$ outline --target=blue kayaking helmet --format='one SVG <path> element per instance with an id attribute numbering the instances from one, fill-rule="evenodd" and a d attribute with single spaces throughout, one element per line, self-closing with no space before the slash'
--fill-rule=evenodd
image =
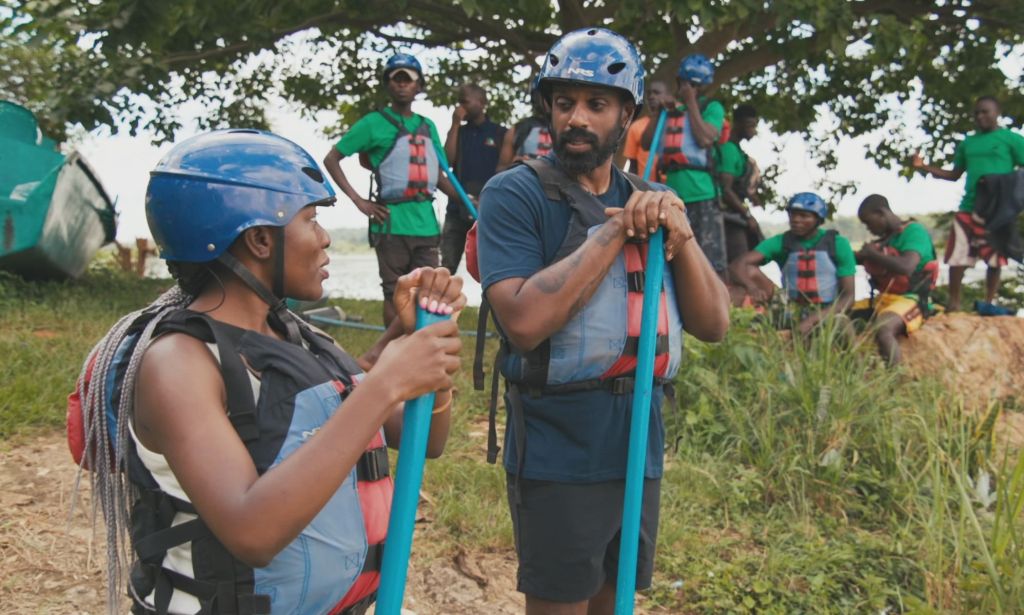
<path id="1" fill-rule="evenodd" d="M 300 330 L 295 316 L 288 312 L 284 299 L 284 228 L 300 210 L 311 205 L 332 205 L 335 200 L 334 192 L 311 156 L 294 142 L 268 132 L 243 129 L 228 129 L 201 134 L 175 145 L 161 160 L 151 174 L 146 196 L 147 221 L 164 260 L 191 263 L 218 262 L 232 271 L 270 307 L 268 321 L 283 332 L 290 342 L 301 344 Z M 272 286 L 270 290 L 227 249 L 244 230 L 257 226 L 273 227 L 277 239 L 273 255 Z"/>
<path id="2" fill-rule="evenodd" d="M 713 82 L 715 69 L 714 66 L 708 58 L 701 54 L 692 54 L 685 57 L 680 63 L 677 75 L 680 79 L 697 83 L 701 85 L 709 85 Z"/>
<path id="3" fill-rule="evenodd" d="M 824 200 L 816 194 L 811 192 L 802 192 L 794 195 L 788 202 L 786 210 L 805 211 L 816 214 L 822 223 L 826 220 L 828 215 L 828 207 Z"/>
<path id="4" fill-rule="evenodd" d="M 538 77 L 538 85 L 545 100 L 550 104 L 551 86 L 554 82 L 575 83 L 605 86 L 623 90 L 631 96 L 636 108 L 635 116 L 642 111 L 645 72 L 638 50 L 626 38 L 613 31 L 603 28 L 584 28 L 567 33 L 557 40 L 548 52 Z"/>
<path id="5" fill-rule="evenodd" d="M 386 61 L 382 74 L 383 80 L 387 81 L 391 73 L 399 69 L 406 69 L 414 71 L 418 77 L 417 79 L 421 86 L 425 86 L 425 80 L 422 66 L 416 57 L 407 53 L 397 53 Z"/>
<path id="6" fill-rule="evenodd" d="M 205 262 L 218 259 L 245 229 L 255 226 L 284 227 L 302 209 L 309 205 L 331 205 L 335 199 L 334 192 L 310 154 L 288 139 L 264 131 L 227 129 L 197 135 L 174 146 L 160 161 L 151 173 L 145 200 L 147 220 L 163 260 L 185 262 Z"/>

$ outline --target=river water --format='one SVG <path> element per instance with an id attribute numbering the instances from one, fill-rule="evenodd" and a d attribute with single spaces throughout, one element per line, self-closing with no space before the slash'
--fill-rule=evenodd
<path id="1" fill-rule="evenodd" d="M 350 253 L 348 254 L 332 254 L 329 268 L 330 276 L 325 284 L 325 289 L 330 296 L 363 299 L 383 300 L 379 279 L 376 258 L 373 253 Z M 458 272 L 464 280 L 464 289 L 469 305 L 476 306 L 480 305 L 482 289 L 479 284 L 469 276 L 463 263 Z M 857 299 L 869 296 L 870 290 L 866 275 L 862 267 L 858 266 L 855 279 Z M 985 270 L 980 267 L 966 271 L 965 282 L 971 282 L 983 279 Z M 776 283 L 780 284 L 780 273 L 778 267 L 769 265 L 763 268 L 766 275 Z M 944 285 L 948 280 L 948 267 L 941 265 L 939 284 Z"/>
<path id="2" fill-rule="evenodd" d="M 380 285 L 376 257 L 373 252 L 365 253 L 332 253 L 329 268 L 330 276 L 324 284 L 325 291 L 330 297 L 375 300 L 383 300 L 383 295 Z M 463 263 L 458 272 L 464 280 L 464 289 L 469 305 L 480 306 L 482 290 L 479 284 L 468 274 Z M 862 267 L 858 266 L 855 279 L 857 299 L 869 296 L 870 290 L 866 275 Z M 147 277 L 169 277 L 166 268 L 159 259 L 150 259 L 147 263 Z M 983 279 L 986 271 L 980 266 L 966 271 L 965 279 L 968 283 Z M 769 265 L 762 269 L 775 284 L 780 284 L 780 273 L 778 267 Z M 942 263 L 940 271 L 939 285 L 948 283 L 948 268 Z M 1004 271 L 1004 277 L 1013 269 L 1007 267 Z"/>

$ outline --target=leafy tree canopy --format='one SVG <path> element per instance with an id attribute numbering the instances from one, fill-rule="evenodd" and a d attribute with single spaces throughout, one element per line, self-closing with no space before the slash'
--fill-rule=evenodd
<path id="1" fill-rule="evenodd" d="M 1024 2 L 1018 0 L 583 0 L 215 0 L 0 0 L 0 95 L 28 105 L 57 137 L 70 122 L 89 128 L 123 122 L 132 133 L 147 129 L 159 139 L 171 139 L 180 127 L 179 106 L 191 100 L 201 106 L 203 128 L 231 125 L 266 126 L 266 101 L 279 96 L 311 116 L 325 109 L 341 113 L 341 128 L 384 101 L 379 86 L 380 55 L 407 49 L 426 59 L 429 97 L 439 105 L 452 104 L 456 85 L 474 79 L 490 90 L 494 116 L 508 116 L 514 100 L 523 100 L 529 76 L 558 34 L 580 27 L 605 24 L 636 41 L 653 76 L 671 80 L 681 57 L 697 51 L 716 60 L 718 96 L 727 103 L 752 102 L 777 132 L 807 132 L 821 110 L 833 121 L 812 140 L 813 153 L 826 164 L 834 161 L 831 147 L 841 135 L 885 134 L 868 154 L 883 166 L 901 159 L 911 144 L 901 104 L 913 98 L 920 102 L 922 128 L 932 136 L 932 155 L 948 155 L 955 135 L 970 129 L 972 100 L 981 94 L 997 95 L 1016 124 L 1024 113 L 1024 92 L 998 66 L 1024 39 Z"/>

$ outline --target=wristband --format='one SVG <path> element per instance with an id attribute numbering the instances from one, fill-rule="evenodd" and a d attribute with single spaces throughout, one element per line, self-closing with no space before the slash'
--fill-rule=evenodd
<path id="1" fill-rule="evenodd" d="M 435 407 L 432 412 L 433 416 L 439 414 L 451 408 L 453 402 L 454 396 L 453 394 L 449 393 L 449 397 L 448 401 L 443 404 L 439 407 Z"/>

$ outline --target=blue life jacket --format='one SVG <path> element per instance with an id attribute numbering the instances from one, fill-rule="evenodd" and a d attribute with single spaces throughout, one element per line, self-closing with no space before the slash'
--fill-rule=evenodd
<path id="1" fill-rule="evenodd" d="M 167 613 L 173 592 L 182 592 L 198 599 L 203 614 L 248 615 L 285 612 L 299 614 L 362 613 L 375 597 L 393 487 L 382 432 L 378 432 L 350 475 L 311 522 L 266 567 L 252 568 L 232 556 L 198 516 L 182 523 L 180 515 L 197 515 L 194 505 L 164 492 L 144 465 L 131 440 L 127 458 L 127 475 L 139 492 L 132 508 L 132 542 L 137 558 L 130 577 L 137 612 Z M 301 335 L 308 348 L 228 325 L 187 309 L 167 315 L 156 327 L 155 335 L 172 332 L 184 333 L 216 346 L 226 391 L 228 417 L 248 450 L 260 475 L 275 467 L 316 434 L 354 388 L 361 368 L 329 339 L 302 325 Z M 190 548 L 193 572 L 191 577 L 167 568 L 165 559 L 171 548 Z M 243 358 L 260 376 L 259 397 L 255 398 Z"/>
<path id="2" fill-rule="evenodd" d="M 639 332 L 639 311 L 643 296 L 643 270 L 627 271 L 627 260 L 634 260 L 630 252 L 645 253 L 646 247 L 628 243 L 626 249 L 618 255 L 597 290 L 584 307 L 557 332 L 535 349 L 521 354 L 511 349 L 507 352 L 501 367 L 502 374 L 511 382 L 538 394 L 549 394 L 610 386 L 610 379 L 630 376 L 634 370 Z M 531 160 L 525 162 L 537 175 L 547 197 L 557 206 L 567 206 L 573 209 L 566 237 L 548 266 L 572 254 L 607 220 L 602 203 L 565 175 L 560 169 L 544 160 Z M 665 323 L 657 344 L 657 354 L 667 356 L 656 369 L 656 377 L 670 381 L 680 367 L 682 347 L 682 322 L 675 299 L 674 282 L 670 267 L 666 267 L 662 294 L 670 299 L 663 301 L 659 316 Z M 633 356 L 633 369 L 611 369 L 624 356 Z M 634 189 L 650 189 L 641 179 L 626 175 Z"/>
<path id="3" fill-rule="evenodd" d="M 838 292 L 838 281 L 836 261 L 836 241 L 837 231 L 828 229 L 810 249 L 804 248 L 799 239 L 790 230 L 783 234 L 783 247 L 789 255 L 782 268 L 782 282 L 790 300 L 807 304 L 830 304 L 836 299 Z"/>
<path id="4" fill-rule="evenodd" d="M 548 154 L 552 148 L 552 139 L 548 123 L 538 118 L 532 117 L 520 122 L 516 129 L 515 150 L 516 157 L 539 158 Z"/>
<path id="5" fill-rule="evenodd" d="M 488 447 L 488 462 L 495 463 L 498 452 L 495 424 L 498 371 L 504 376 L 515 400 L 522 393 L 535 396 L 546 396 L 603 388 L 615 394 L 630 394 L 633 390 L 643 297 L 646 245 L 627 243 L 586 305 L 557 332 L 531 351 L 519 352 L 512 347 L 503 333 L 491 394 L 491 411 Z M 523 161 L 535 173 L 551 206 L 571 208 L 572 213 L 565 238 L 548 266 L 574 253 L 607 219 L 602 202 L 545 159 Z M 655 363 L 655 383 L 670 383 L 682 363 L 683 325 L 677 303 L 671 267 L 666 267 L 661 291 Z M 478 337 L 477 355 L 474 364 L 474 381 L 476 388 L 483 389 L 481 334 Z M 649 190 L 650 186 L 636 175 L 624 173 L 634 190 Z M 485 329 L 489 305 L 482 304 L 478 334 Z M 517 427 L 517 437 L 524 437 L 523 430 Z M 521 420 L 521 412 L 515 410 L 516 420 Z M 612 173 L 623 173 L 614 167 Z"/>
<path id="6" fill-rule="evenodd" d="M 395 142 L 374 171 L 378 189 L 378 200 L 384 204 L 412 201 L 426 201 L 432 199 L 438 181 L 439 161 L 427 119 L 421 117 L 421 122 L 415 133 L 410 133 L 402 123 L 383 111 L 378 112 L 398 130 Z"/>

